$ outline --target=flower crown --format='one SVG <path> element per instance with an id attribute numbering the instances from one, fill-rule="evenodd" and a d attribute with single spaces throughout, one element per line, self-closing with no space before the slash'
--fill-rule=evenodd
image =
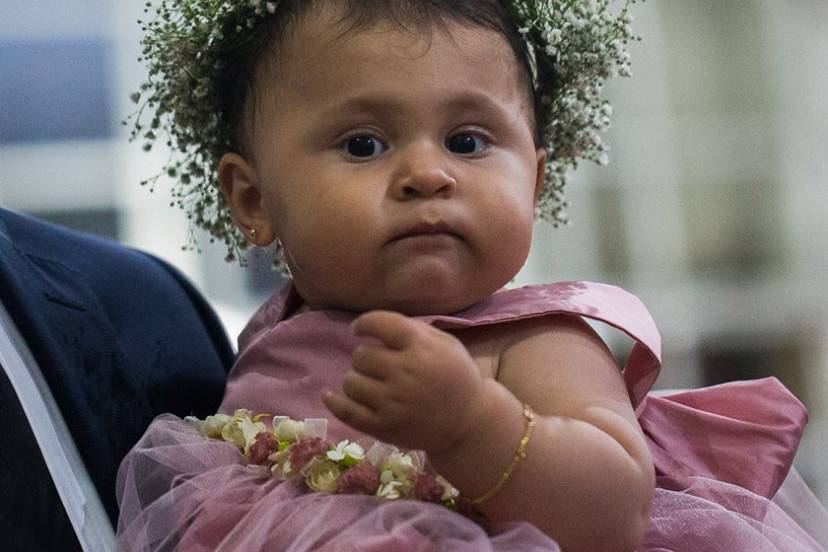
<path id="1" fill-rule="evenodd" d="M 229 209 L 216 184 L 220 155 L 232 150 L 232 130 L 223 116 L 218 83 L 226 70 L 227 44 L 240 44 L 259 23 L 276 12 L 279 0 L 163 0 L 156 6 L 147 1 L 144 13 L 155 12 L 150 20 L 140 22 L 145 33 L 141 60 L 148 63 L 149 77 L 130 98 L 140 107 L 123 124 L 132 124 L 130 140 L 144 140 L 143 150 L 149 151 L 160 141 L 172 149 L 171 155 L 161 172 L 141 183 L 153 189 L 159 178 L 172 178 L 173 204 L 185 210 L 192 222 L 186 248 L 197 249 L 193 225 L 201 227 L 228 247 L 228 260 L 236 259 L 248 243 L 234 223 Z M 568 221 L 563 190 L 581 158 L 606 165 L 608 149 L 600 135 L 609 128 L 612 107 L 600 94 L 605 82 L 613 76 L 630 76 L 630 56 L 625 46 L 631 40 L 640 40 L 630 29 L 629 6 L 637 0 L 625 0 L 618 11 L 610 9 L 613 0 L 501 0 L 526 42 L 530 58 L 534 90 L 539 102 L 539 135 L 549 154 L 545 182 L 540 195 L 537 215 L 557 226 Z"/>

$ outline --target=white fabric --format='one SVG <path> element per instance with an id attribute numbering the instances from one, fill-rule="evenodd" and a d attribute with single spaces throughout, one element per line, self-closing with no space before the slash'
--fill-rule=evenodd
<path id="1" fill-rule="evenodd" d="M 59 409 L 37 363 L 4 306 L 0 302 L 0 362 L 16 392 L 56 487 L 58 493 L 82 547 L 85 552 L 102 552 L 114 550 L 114 532 L 97 492 L 83 463 Z"/>

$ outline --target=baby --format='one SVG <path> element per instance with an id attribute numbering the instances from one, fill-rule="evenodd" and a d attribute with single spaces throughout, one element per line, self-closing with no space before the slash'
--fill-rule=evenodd
<path id="1" fill-rule="evenodd" d="M 796 401 L 771 379 L 755 385 L 754 392 L 771 398 L 782 413 L 750 414 L 771 431 L 756 438 L 777 442 L 784 425 L 788 436 L 779 468 L 760 480 L 737 471 L 744 463 L 718 470 L 705 463 L 703 445 L 669 449 L 676 432 L 692 429 L 705 436 L 706 411 L 665 399 L 643 400 L 659 369 L 657 333 L 641 304 L 618 288 L 574 282 L 503 291 L 526 260 L 537 210 L 559 199 L 554 183 L 563 159 L 583 154 L 583 144 L 549 143 L 549 92 L 563 95 L 564 69 L 549 73 L 559 30 L 545 27 L 561 9 L 575 27 L 581 14 L 600 16 L 607 5 L 516 1 L 312 1 L 252 2 L 255 12 L 236 29 L 220 29 L 216 41 L 248 28 L 258 37 L 223 61 L 220 141 L 208 145 L 222 197 L 212 200 L 226 209 L 249 244 L 277 247 L 292 277 L 288 285 L 257 312 L 240 338 L 240 351 L 220 410 L 224 426 L 239 409 L 301 418 L 328 418 L 327 437 L 345 443 L 326 457 L 362 461 L 364 478 L 347 462 L 330 476 L 370 481 L 357 495 L 339 486 L 270 477 L 285 441 L 284 427 L 256 415 L 239 423 L 240 447 L 208 438 L 176 418 L 159 418 L 125 461 L 119 476 L 120 505 L 119 544 L 125 549 L 261 550 L 504 550 L 625 551 L 683 545 L 689 550 L 706 550 L 698 543 L 714 534 L 702 519 L 693 538 L 655 520 L 684 524 L 715 495 L 723 513 L 716 520 L 715 537 L 734 544 L 746 534 L 727 527 L 739 512 L 718 486 L 698 486 L 697 501 L 668 506 L 701 478 L 753 493 L 761 486 L 764 507 L 786 473 L 805 417 Z M 375 441 L 426 454 L 428 471 L 448 480 L 468 518 L 425 500 L 391 501 L 380 492 L 379 472 L 352 443 Z M 623 375 L 604 344 L 581 316 L 604 320 L 630 333 L 637 342 Z M 227 220 L 210 222 L 201 203 L 195 218 L 232 242 Z M 546 50 L 531 49 L 531 33 L 544 33 Z M 423 498 L 424 494 L 412 478 L 407 498 Z M 248 2 L 216 10 L 217 21 Z M 294 436 L 306 448 L 320 441 Z M 684 407 L 684 418 L 663 421 Z M 180 165 L 174 175 L 199 169 Z"/>

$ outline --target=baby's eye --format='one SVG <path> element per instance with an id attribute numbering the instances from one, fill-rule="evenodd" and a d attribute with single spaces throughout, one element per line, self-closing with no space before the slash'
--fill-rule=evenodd
<path id="1" fill-rule="evenodd" d="M 384 152 L 385 148 L 384 144 L 376 138 L 369 135 L 359 135 L 348 138 L 346 145 L 346 151 L 351 156 L 361 158 L 368 158 L 376 156 Z"/>
<path id="2" fill-rule="evenodd" d="M 488 145 L 483 137 L 474 133 L 462 132 L 449 137 L 446 141 L 446 147 L 449 151 L 460 154 L 471 154 L 480 153 L 486 149 Z"/>

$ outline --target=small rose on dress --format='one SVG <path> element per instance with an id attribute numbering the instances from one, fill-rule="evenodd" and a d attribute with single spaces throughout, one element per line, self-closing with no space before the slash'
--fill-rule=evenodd
<path id="1" fill-rule="evenodd" d="M 380 480 L 378 469 L 366 461 L 348 468 L 338 479 L 336 493 L 359 494 L 366 494 L 370 495 L 375 494 L 378 489 Z"/>
<path id="2" fill-rule="evenodd" d="M 303 439 L 286 449 L 287 458 L 290 464 L 290 469 L 294 471 L 300 471 L 314 458 L 324 456 L 326 452 L 330 450 L 330 445 L 319 438 L 311 438 L 307 439 Z"/>
<path id="3" fill-rule="evenodd" d="M 418 473 L 414 479 L 413 492 L 413 498 L 420 500 L 437 503 L 441 503 L 444 493 L 444 487 L 437 481 L 435 477 L 427 473 Z"/>
<path id="4" fill-rule="evenodd" d="M 262 465 L 266 464 L 270 455 L 276 451 L 278 447 L 278 441 L 271 432 L 265 431 L 257 434 L 253 443 L 250 447 L 248 453 L 248 459 L 250 463 Z"/>
<path id="5" fill-rule="evenodd" d="M 337 489 L 337 480 L 342 473 L 342 468 L 335 462 L 328 460 L 323 460 L 311 464 L 305 475 L 305 480 L 308 486 L 313 490 L 319 492 L 335 492 Z"/>
<path id="6" fill-rule="evenodd" d="M 222 426 L 221 437 L 224 441 L 234 444 L 239 448 L 243 448 L 245 443 L 245 437 L 241 426 L 246 421 L 250 421 L 250 412 L 244 409 L 240 409 L 235 411 L 231 418 Z"/>
<path id="7" fill-rule="evenodd" d="M 249 452 L 249 449 L 255 440 L 258 434 L 267 430 L 265 424 L 251 419 L 250 411 L 243 409 L 238 409 L 222 428 L 221 433 L 222 439 L 239 447 L 246 456 Z"/>
<path id="8" fill-rule="evenodd" d="M 373 495 L 386 500 L 403 499 L 415 499 L 437 503 L 453 509 L 458 508 L 459 492 L 443 478 L 425 472 L 426 460 L 423 451 L 400 452 L 395 446 L 376 442 L 366 452 L 360 444 L 347 440 L 341 441 L 335 446 L 324 440 L 327 420 L 309 418 L 301 423 L 284 416 L 273 417 L 273 431 L 269 431 L 261 420 L 271 415 L 263 413 L 253 416 L 250 410 L 239 409 L 231 416 L 219 414 L 200 420 L 194 417 L 186 417 L 184 421 L 205 436 L 231 443 L 241 450 L 251 465 L 263 465 L 280 481 L 302 474 L 309 489 L 318 492 Z"/>
<path id="9" fill-rule="evenodd" d="M 281 416 L 274 417 L 273 430 L 275 434 L 280 441 L 289 441 L 293 442 L 298 441 L 308 436 L 305 423 Z"/>
<path id="10" fill-rule="evenodd" d="M 225 426 L 231 419 L 230 415 L 222 414 L 213 415 L 207 416 L 203 423 L 204 430 L 207 436 L 213 438 L 220 438 L 222 434 L 222 431 Z"/>

